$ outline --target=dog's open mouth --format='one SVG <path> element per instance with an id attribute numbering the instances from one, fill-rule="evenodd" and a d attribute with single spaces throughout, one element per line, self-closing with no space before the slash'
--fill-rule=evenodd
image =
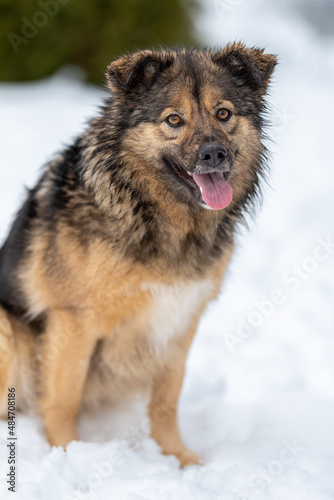
<path id="1" fill-rule="evenodd" d="M 213 171 L 209 173 L 192 173 L 184 169 L 181 165 L 169 157 L 166 161 L 181 180 L 188 186 L 193 189 L 197 197 L 204 204 L 213 209 L 218 210 L 225 208 L 231 203 L 233 194 L 232 187 L 228 184 L 227 179 L 229 175 L 229 172 Z"/>

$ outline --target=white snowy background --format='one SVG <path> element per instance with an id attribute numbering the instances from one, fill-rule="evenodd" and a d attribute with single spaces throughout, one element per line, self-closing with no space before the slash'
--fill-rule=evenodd
<path id="1" fill-rule="evenodd" d="M 17 418 L 18 487 L 16 495 L 7 491 L 7 424 L 0 422 L 0 498 L 60 500 L 72 499 L 125 500 L 287 500 L 334 500 L 334 163 L 334 99 L 334 41 L 329 33 L 306 21 L 300 10 L 290 3 L 264 0 L 208 0 L 195 22 L 204 42 L 220 45 L 234 39 L 261 46 L 279 55 L 280 62 L 271 88 L 272 126 L 269 133 L 274 142 L 270 146 L 273 153 L 270 187 L 264 185 L 264 202 L 255 222 L 250 221 L 250 230 L 240 229 L 238 248 L 218 301 L 210 306 L 202 321 L 190 354 L 180 407 L 180 425 L 185 442 L 203 457 L 204 465 L 180 469 L 176 458 L 162 455 L 158 445 L 147 437 L 147 427 L 142 402 L 138 400 L 80 418 L 80 431 L 84 442 L 72 442 L 66 451 L 48 446 L 39 418 L 20 414 Z M 82 130 L 88 118 L 95 114 L 104 92 L 83 83 L 76 71 L 65 70 L 46 80 L 32 84 L 0 84 L 0 240 L 4 239 L 14 214 L 24 197 L 24 185 L 31 187 L 39 175 L 39 168 Z"/>

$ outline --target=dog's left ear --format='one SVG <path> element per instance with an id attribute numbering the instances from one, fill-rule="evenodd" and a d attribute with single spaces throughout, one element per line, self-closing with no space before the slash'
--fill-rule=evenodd
<path id="1" fill-rule="evenodd" d="M 118 90 L 131 92 L 135 90 L 147 89 L 154 84 L 159 74 L 160 74 L 173 64 L 173 57 L 162 52 L 147 50 L 141 51 L 126 55 L 112 62 L 107 69 L 107 79 L 109 86 L 113 92 Z"/>
<path id="2" fill-rule="evenodd" d="M 237 85 L 246 85 L 255 90 L 265 92 L 270 81 L 274 69 L 277 63 L 277 56 L 270 54 L 265 54 L 263 49 L 253 48 L 248 48 L 244 45 L 240 43 L 235 43 L 226 46 L 223 50 L 213 54 L 212 58 L 214 62 L 228 69 L 236 81 Z"/>

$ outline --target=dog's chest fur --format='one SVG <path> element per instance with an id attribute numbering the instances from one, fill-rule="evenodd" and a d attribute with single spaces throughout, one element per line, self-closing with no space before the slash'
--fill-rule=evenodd
<path id="1" fill-rule="evenodd" d="M 169 341 L 177 335 L 181 335 L 186 334 L 192 319 L 198 312 L 202 305 L 208 301 L 213 289 L 213 283 L 208 279 L 197 282 L 183 282 L 170 285 L 151 283 L 144 283 L 143 288 L 149 290 L 152 296 L 152 303 L 148 315 L 147 322 L 149 341 L 153 347 L 166 347 Z"/>
<path id="2" fill-rule="evenodd" d="M 142 285 L 143 292 L 148 294 L 150 298 L 147 309 L 137 314 L 132 314 L 120 321 L 110 336 L 104 339 L 97 350 L 92 361 L 92 367 L 85 393 L 85 403 L 89 405 L 100 402 L 101 398 L 108 400 L 107 395 L 117 396 L 128 389 L 132 390 L 134 387 L 146 389 L 152 379 L 152 373 L 159 372 L 163 366 L 173 362 L 179 340 L 186 336 L 193 323 L 208 302 L 214 295 L 215 287 L 213 281 L 207 278 L 199 281 L 185 281 L 169 284 L 145 281 Z"/>

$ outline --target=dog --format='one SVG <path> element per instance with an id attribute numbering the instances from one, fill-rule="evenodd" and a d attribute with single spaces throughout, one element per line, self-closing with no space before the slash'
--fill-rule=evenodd
<path id="1" fill-rule="evenodd" d="M 217 296 L 232 253 L 235 228 L 256 199 L 267 162 L 263 136 L 267 90 L 277 58 L 257 48 L 248 48 L 241 43 L 232 43 L 221 49 L 205 48 L 145 50 L 127 54 L 112 62 L 107 69 L 107 84 L 110 91 L 99 116 L 93 119 L 80 138 L 48 164 L 36 186 L 30 190 L 0 251 L 0 396 L 2 416 L 6 415 L 8 388 L 15 387 L 18 408 L 36 408 L 43 421 L 49 444 L 64 447 L 71 441 L 78 439 L 76 420 L 80 409 L 99 405 L 132 391 L 149 391 L 148 410 L 152 436 L 166 454 L 175 454 L 182 466 L 199 463 L 199 456 L 186 448 L 179 433 L 177 421 L 177 403 L 184 375 L 186 358 L 200 318 L 208 303 Z"/>

